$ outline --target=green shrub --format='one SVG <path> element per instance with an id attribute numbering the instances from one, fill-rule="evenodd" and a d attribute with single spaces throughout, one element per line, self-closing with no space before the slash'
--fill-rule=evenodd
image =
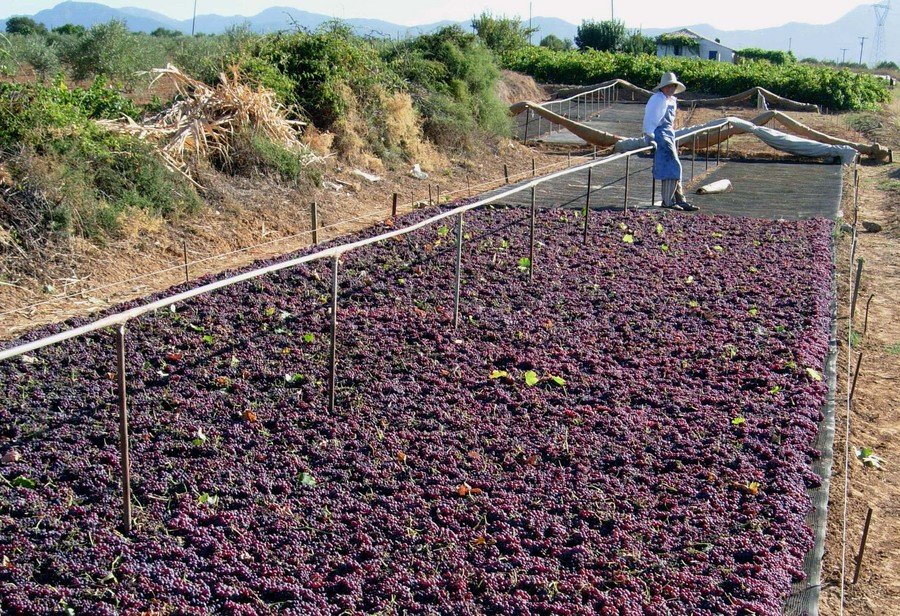
<path id="1" fill-rule="evenodd" d="M 399 43 L 385 53 L 394 68 L 407 82 L 417 106 L 424 118 L 424 129 L 427 136 L 437 144 L 453 147 L 465 147 L 471 145 L 479 133 L 506 135 L 511 134 L 511 123 L 506 107 L 499 99 L 494 88 L 499 77 L 499 68 L 491 52 L 473 35 L 467 33 L 457 26 L 449 26 L 435 33 Z"/>
<path id="2" fill-rule="evenodd" d="M 623 22 L 616 20 L 610 20 L 598 22 L 586 19 L 578 28 L 574 42 L 578 49 L 583 51 L 589 49 L 604 51 L 618 51 L 622 46 L 627 36 L 626 28 Z"/>
<path id="3" fill-rule="evenodd" d="M 520 19 L 503 16 L 495 17 L 488 11 L 483 11 L 479 17 L 473 18 L 471 25 L 479 39 L 490 49 L 501 56 L 510 51 L 529 45 L 531 35 L 538 30 L 524 25 Z"/>
<path id="4" fill-rule="evenodd" d="M 227 173 L 246 173 L 250 171 L 275 174 L 283 180 L 295 182 L 307 179 L 317 184 L 320 178 L 316 169 L 305 164 L 307 157 L 301 152 L 295 151 L 273 141 L 266 136 L 250 128 L 239 133 L 234 141 L 234 151 L 228 161 L 214 161 Z"/>
<path id="5" fill-rule="evenodd" d="M 756 48 L 745 48 L 736 52 L 740 60 L 748 60 L 752 61 L 765 60 L 773 64 L 781 65 L 795 63 L 796 59 L 794 55 L 791 51 L 786 52 L 782 51 L 768 50 Z"/>
<path id="6" fill-rule="evenodd" d="M 198 208 L 200 201 L 192 186 L 181 176 L 169 170 L 151 146 L 132 137 L 112 133 L 99 127 L 92 119 L 117 117 L 124 113 L 139 115 L 135 105 L 97 81 L 88 89 L 68 89 L 59 81 L 52 86 L 0 84 L 0 151 L 18 182 L 37 187 L 50 196 L 56 206 L 51 212 L 53 230 L 58 233 L 73 233 L 89 237 L 99 237 L 116 231 L 120 214 L 131 209 L 139 209 L 153 215 L 168 216 Z"/>
<path id="7" fill-rule="evenodd" d="M 19 61 L 29 64 L 41 81 L 46 81 L 47 77 L 56 73 L 60 70 L 61 64 L 58 55 L 51 42 L 39 34 L 32 34 L 22 38 L 22 43 L 18 51 L 18 57 Z"/>
<path id="8" fill-rule="evenodd" d="M 72 76 L 76 79 L 83 79 L 99 75 L 103 75 L 130 86 L 136 82 L 139 72 L 155 67 L 164 65 L 167 58 L 165 43 L 156 37 L 131 33 L 122 21 L 113 20 L 92 27 L 82 36 L 73 38 L 63 52 L 63 59 L 71 68 Z"/>
<path id="9" fill-rule="evenodd" d="M 34 35 L 42 35 L 47 33 L 47 29 L 45 25 L 34 20 L 33 18 L 25 16 L 14 16 L 6 19 L 6 32 L 9 34 L 17 34 L 25 36 Z"/>
<path id="10" fill-rule="evenodd" d="M 573 41 L 570 39 L 561 39 L 554 34 L 550 34 L 541 39 L 540 44 L 541 47 L 546 47 L 555 51 L 566 51 L 573 48 Z"/>
<path id="11" fill-rule="evenodd" d="M 532 47 L 511 53 L 505 60 L 506 67 L 532 76 L 539 81 L 574 84 L 592 84 L 615 78 L 621 78 L 647 89 L 654 87 L 663 72 L 674 71 L 690 90 L 709 94 L 725 96 L 740 93 L 757 86 L 794 100 L 821 105 L 836 110 L 863 110 L 889 100 L 888 90 L 880 80 L 848 71 L 797 63 L 784 65 L 750 62 L 738 65 L 694 59 L 640 55 L 615 54 L 590 50 L 584 53 L 568 52 L 554 52 L 545 48 Z"/>

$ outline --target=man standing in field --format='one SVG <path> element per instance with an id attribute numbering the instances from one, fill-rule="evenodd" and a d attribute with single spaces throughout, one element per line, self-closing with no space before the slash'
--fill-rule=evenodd
<path id="1" fill-rule="evenodd" d="M 654 179 L 661 181 L 662 201 L 663 207 L 684 211 L 694 211 L 699 209 L 686 201 L 681 188 L 682 167 L 678 155 L 675 139 L 674 126 L 677 109 L 677 100 L 674 95 L 684 92 L 686 88 L 677 78 L 673 72 L 667 72 L 662 75 L 659 85 L 654 88 L 655 94 L 651 96 L 645 109 L 643 124 L 643 134 L 648 143 L 655 142 L 656 146 L 652 171 Z"/>

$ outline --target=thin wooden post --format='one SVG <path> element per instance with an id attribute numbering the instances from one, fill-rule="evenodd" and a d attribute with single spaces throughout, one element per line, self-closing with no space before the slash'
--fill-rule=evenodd
<path id="1" fill-rule="evenodd" d="M 338 280 L 339 255 L 335 255 L 333 260 L 332 275 L 331 328 L 330 353 L 329 359 L 330 367 L 329 392 L 329 399 L 328 408 L 329 412 L 333 412 L 335 408 L 336 363 L 336 342 L 337 320 Z"/>
<path id="2" fill-rule="evenodd" d="M 122 529 L 124 534 L 130 534 L 132 527 L 131 487 L 130 482 L 131 476 L 130 465 L 129 432 L 127 401 L 125 353 L 125 325 L 120 325 L 117 330 L 117 359 L 120 424 L 119 428 L 120 436 L 120 457 L 122 480 Z"/>
<path id="3" fill-rule="evenodd" d="M 567 167 L 571 167 L 571 153 L 567 153 Z"/>
<path id="4" fill-rule="evenodd" d="M 458 216 L 457 229 L 457 243 L 456 266 L 455 294 L 454 297 L 454 315 L 453 322 L 454 330 L 458 329 L 460 301 L 461 281 L 461 263 L 463 236 L 463 214 L 461 211 Z"/>
<path id="5" fill-rule="evenodd" d="M 850 320 L 850 327 L 853 326 L 860 281 L 863 267 L 863 259 L 859 258 L 857 261 L 857 270 L 856 272 L 851 303 Z"/>
<path id="6" fill-rule="evenodd" d="M 467 171 L 466 175 L 466 179 L 468 196 L 470 197 L 472 196 L 472 192 L 469 173 Z"/>
<path id="7" fill-rule="evenodd" d="M 651 206 L 655 205 L 656 184 L 656 180 L 654 176 L 652 179 L 651 201 Z M 652 175 L 652 171 L 651 169 L 651 173 Z"/>
<path id="8" fill-rule="evenodd" d="M 626 156 L 625 171 L 625 193 L 623 203 L 623 213 L 627 213 L 627 206 L 629 187 L 630 167 L 630 163 L 631 155 Z"/>
<path id="9" fill-rule="evenodd" d="M 505 183 L 508 184 L 510 183 L 509 177 L 508 166 L 505 162 L 503 168 L 504 175 L 505 179 Z"/>
<path id="10" fill-rule="evenodd" d="M 868 508 L 859 549 L 858 553 L 856 557 L 855 569 L 852 583 L 855 584 L 857 583 L 863 557 L 869 531 L 873 510 L 870 505 Z"/>
<path id="11" fill-rule="evenodd" d="M 852 401 L 860 369 L 863 353 L 859 352 L 855 368 L 851 387 L 848 399 L 848 401 Z"/>
<path id="12" fill-rule="evenodd" d="M 434 204 L 433 199 L 433 187 L 429 182 L 428 189 L 428 200 L 429 206 L 433 205 Z"/>
<path id="13" fill-rule="evenodd" d="M 532 177 L 536 177 L 536 162 L 534 157 L 533 156 L 531 160 L 532 172 Z"/>
<path id="14" fill-rule="evenodd" d="M 533 281 L 534 263 L 535 228 L 536 208 L 536 188 L 532 185 L 531 192 L 530 225 L 530 237 L 529 260 L 529 281 Z"/>
<path id="15" fill-rule="evenodd" d="M 865 317 L 864 322 L 864 328 L 863 335 L 865 336 L 867 329 L 869 311 L 869 307 L 871 302 L 875 295 L 876 294 L 871 294 L 866 303 Z"/>
<path id="16" fill-rule="evenodd" d="M 438 205 L 442 204 L 441 203 L 441 191 L 440 186 L 441 185 L 437 184 L 435 185 L 436 191 L 436 200 Z"/>
<path id="17" fill-rule="evenodd" d="M 311 221 L 312 239 L 313 245 L 318 245 L 318 221 L 317 202 L 313 201 L 311 207 Z"/>
<path id="18" fill-rule="evenodd" d="M 859 178 L 858 169 L 856 166 L 854 169 L 854 219 L 853 226 L 856 227 L 858 221 L 859 201 Z"/>
<path id="19" fill-rule="evenodd" d="M 399 194 L 395 192 L 393 195 L 391 214 L 392 218 L 397 216 L 397 210 Z"/>
<path id="20" fill-rule="evenodd" d="M 583 243 L 587 244 L 588 227 L 589 223 L 590 205 L 592 182 L 592 175 L 593 167 L 588 168 L 587 190 L 586 194 L 585 211 L 583 229 Z"/>
<path id="21" fill-rule="evenodd" d="M 184 264 L 185 282 L 189 282 L 188 256 L 187 255 L 186 241 L 183 239 L 183 260 Z"/>
<path id="22" fill-rule="evenodd" d="M 524 133 L 523 140 L 523 144 L 527 144 L 528 138 L 528 131 L 531 120 L 532 112 L 529 108 L 526 111 L 526 120 Z"/>

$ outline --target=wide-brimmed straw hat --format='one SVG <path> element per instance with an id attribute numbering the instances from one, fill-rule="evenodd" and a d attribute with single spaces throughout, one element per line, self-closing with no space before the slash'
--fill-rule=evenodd
<path id="1" fill-rule="evenodd" d="M 673 84 L 677 84 L 675 94 L 680 94 L 686 90 L 686 86 L 678 80 L 674 72 L 667 72 L 662 75 L 660 82 L 653 90 L 658 91 L 665 86 Z"/>

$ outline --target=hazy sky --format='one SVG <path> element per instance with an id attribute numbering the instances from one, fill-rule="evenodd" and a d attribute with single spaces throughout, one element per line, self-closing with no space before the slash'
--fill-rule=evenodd
<path id="1" fill-rule="evenodd" d="M 603 20 L 611 17 L 611 11 L 629 27 L 668 27 L 701 23 L 708 23 L 720 29 L 754 29 L 781 25 L 793 21 L 817 24 L 833 22 L 857 6 L 875 2 L 854 0 L 756 0 L 752 2 L 684 0 L 612 0 L 556 2 L 548 0 L 455 0 L 394 0 L 381 2 L 368 0 L 197 0 L 197 14 L 214 13 L 222 15 L 253 15 L 270 6 L 287 6 L 302 10 L 343 18 L 360 17 L 376 18 L 407 26 L 445 20 L 466 20 L 486 9 L 496 15 L 520 16 L 527 21 L 530 3 L 533 16 L 553 16 L 579 25 L 583 19 Z M 180 19 L 190 18 L 194 0 L 97 0 L 105 5 L 116 7 L 134 6 L 149 9 Z M 60 0 L 0 0 L 0 17 L 16 14 L 32 14 L 57 4 Z"/>

